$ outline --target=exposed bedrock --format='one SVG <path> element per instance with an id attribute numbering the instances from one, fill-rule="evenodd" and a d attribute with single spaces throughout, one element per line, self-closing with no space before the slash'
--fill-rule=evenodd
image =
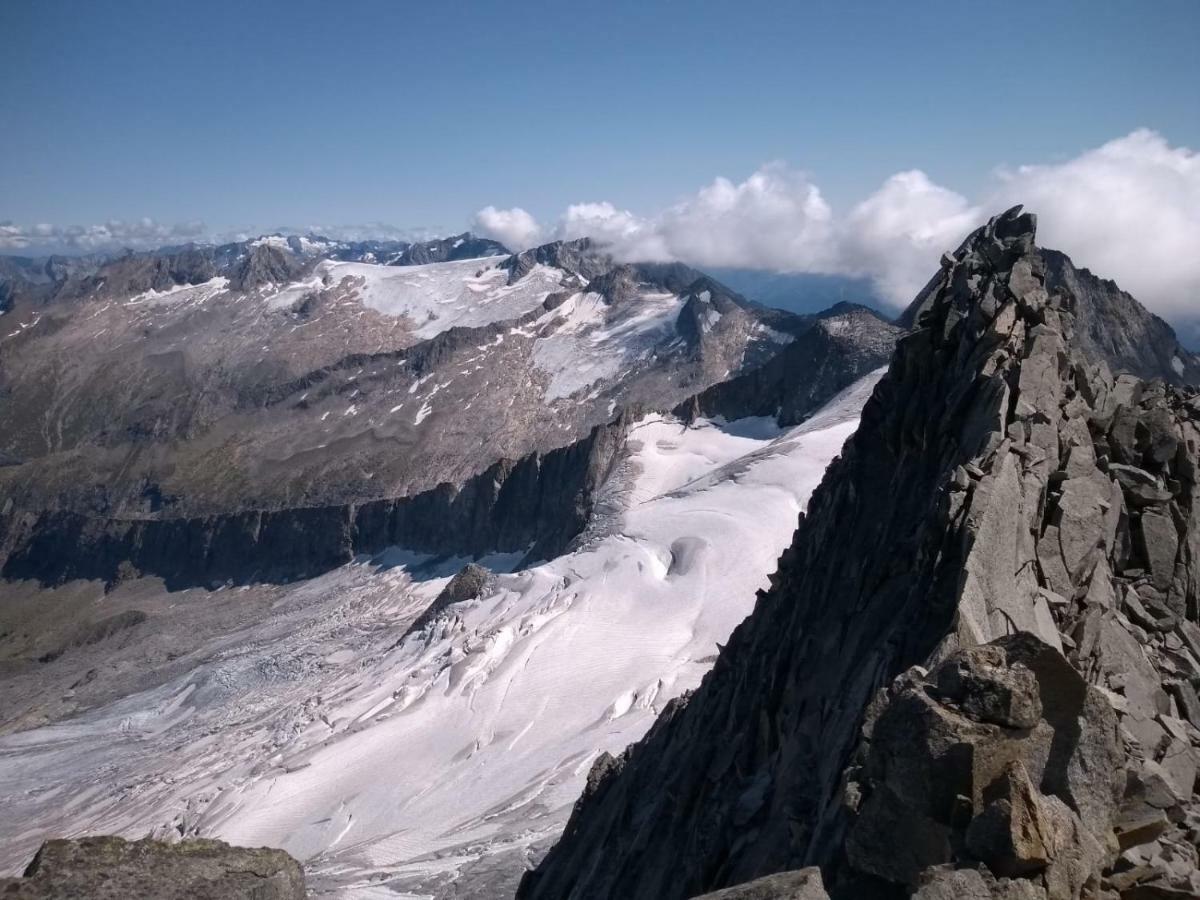
<path id="1" fill-rule="evenodd" d="M 694 695 L 670 705 L 641 743 L 599 761 L 559 843 L 521 885 L 520 898 L 679 900 L 817 865 L 830 896 L 838 898 L 1177 898 L 1200 896 L 1197 866 L 1200 648 L 1200 399 L 1171 386 L 1118 375 L 1079 345 L 1071 280 L 1049 277 L 1044 256 L 1034 245 L 1035 218 L 1016 209 L 994 219 L 943 260 L 942 271 L 921 297 L 918 329 L 902 339 L 842 456 L 831 465 L 766 590 Z"/>
<path id="2" fill-rule="evenodd" d="M 140 574 L 160 576 L 170 588 L 256 581 L 286 581 L 314 576 L 363 555 L 395 546 L 432 554 L 477 556 L 492 552 L 523 552 L 531 561 L 559 555 L 585 527 L 596 492 L 616 461 L 632 418 L 625 414 L 612 423 L 595 427 L 585 439 L 563 448 L 532 454 L 518 461 L 501 460 L 460 486 L 445 484 L 414 496 L 349 505 L 246 512 L 195 518 L 122 520 L 55 510 L 0 518 L 0 576 L 59 583 L 78 578 L 113 581 Z"/>
<path id="3" fill-rule="evenodd" d="M 721 416 L 730 420 L 749 415 L 774 417 L 785 427 L 803 422 L 835 394 L 867 374 L 887 364 L 902 329 L 882 321 L 874 311 L 848 304 L 840 304 L 814 320 L 812 326 L 760 367 L 714 385 L 676 407 L 675 413 L 686 419 Z"/>
<path id="4" fill-rule="evenodd" d="M 556 557 L 582 532 L 592 512 L 593 497 L 619 456 L 629 424 L 645 412 L 670 409 L 688 391 L 687 384 L 660 383 L 649 375 L 643 386 L 631 372 L 623 403 L 609 422 L 595 426 L 572 444 L 493 462 L 479 450 L 480 468 L 466 478 L 437 468 L 455 460 L 453 446 L 424 450 L 426 489 L 391 498 L 258 509 L 222 507 L 166 516 L 152 507 L 143 515 L 99 515 L 57 504 L 41 506 L 36 497 L 0 505 L 0 577 L 59 583 L 80 577 L 114 581 L 139 574 L 160 575 L 171 588 L 257 581 L 285 581 L 317 575 L 356 557 L 395 545 L 440 556 L 522 552 L 529 561 Z M 802 334 L 767 361 L 763 376 L 733 378 L 725 392 L 706 392 L 676 410 L 686 416 L 774 416 L 784 425 L 800 422 L 838 392 L 885 362 L 899 330 L 866 310 L 844 308 L 812 321 L 787 321 Z M 450 364 L 462 350 L 504 335 L 511 321 L 477 328 L 452 328 L 405 351 L 351 356 L 245 400 L 250 404 L 281 404 L 299 394 L 316 397 L 370 382 L 361 370 L 374 366 L 393 374 L 401 368 L 419 379 Z M 693 280 L 694 294 L 680 317 L 718 312 L 726 330 L 698 324 L 690 333 L 696 389 L 728 374 L 731 359 L 747 360 L 746 332 L 759 327 L 759 316 L 749 316 L 710 279 Z M 642 269 L 673 286 L 696 273 L 678 266 L 619 267 L 593 280 L 592 287 L 614 302 L 637 303 Z M 539 308 L 514 321 L 529 325 L 547 310 Z M 565 254 L 575 245 L 553 246 Z M 399 468 L 415 464 L 401 458 Z M 793 337 L 776 331 L 780 341 Z"/>

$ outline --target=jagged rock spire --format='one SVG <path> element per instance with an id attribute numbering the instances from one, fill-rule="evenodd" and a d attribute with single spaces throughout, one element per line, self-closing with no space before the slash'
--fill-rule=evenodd
<path id="1" fill-rule="evenodd" d="M 608 763 L 580 801 L 560 843 L 522 886 L 522 898 L 684 898 L 804 865 L 821 865 L 834 898 L 951 897 L 1075 898 L 1154 884 L 1166 891 L 1200 890 L 1192 832 L 1200 823 L 1195 787 L 1200 712 L 1193 685 L 1200 677 L 1200 486 L 1200 401 L 1161 384 L 1148 385 L 1088 357 L 1075 333 L 1079 299 L 1065 283 L 1049 283 L 1044 258 L 1034 243 L 1036 218 L 1017 207 L 997 216 L 946 257 L 912 313 L 917 329 L 902 341 L 841 457 L 830 468 L 752 616 L 738 628 L 694 697 L 669 707 L 643 742 Z"/>

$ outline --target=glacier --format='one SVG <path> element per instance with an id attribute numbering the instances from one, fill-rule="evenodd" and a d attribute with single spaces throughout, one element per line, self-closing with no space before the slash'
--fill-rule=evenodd
<path id="1" fill-rule="evenodd" d="M 410 627 L 466 560 L 439 560 L 393 551 L 284 588 L 265 620 L 192 649 L 186 674 L 76 717 L 0 738 L 0 868 L 15 873 L 45 837 L 99 833 L 216 836 L 235 844 L 280 846 L 304 861 L 312 889 L 344 897 L 437 898 L 452 888 L 465 897 L 471 878 L 513 886 L 529 859 L 557 837 L 597 755 L 618 752 L 644 734 L 667 701 L 697 686 L 732 629 L 748 614 L 823 472 L 855 427 L 879 372 L 843 392 L 803 425 L 781 431 L 770 418 L 682 423 L 667 416 L 646 416 L 630 432 L 623 461 L 603 489 L 593 522 L 568 554 L 521 571 L 507 571 L 521 555 L 481 561 L 499 572 L 484 595 L 451 607 L 418 630 Z"/>

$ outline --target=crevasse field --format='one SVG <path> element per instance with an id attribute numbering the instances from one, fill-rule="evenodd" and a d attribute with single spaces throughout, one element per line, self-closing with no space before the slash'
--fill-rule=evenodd
<path id="1" fill-rule="evenodd" d="M 485 597 L 453 606 L 421 630 L 405 633 L 465 560 L 434 561 L 394 551 L 289 587 L 263 623 L 197 648 L 197 664 L 183 677 L 64 722 L 0 738 L 0 844 L 4 870 L 17 871 L 45 837 L 97 833 L 216 836 L 236 844 L 280 846 L 305 861 L 312 889 L 333 896 L 410 898 L 442 896 L 452 882 L 463 897 L 472 881 L 496 883 L 519 876 L 527 855 L 548 844 L 561 829 L 598 753 L 617 753 L 647 730 L 666 701 L 697 685 L 731 631 L 749 612 L 824 470 L 854 429 L 878 372 L 841 394 L 804 425 L 782 432 L 768 419 L 683 424 L 653 415 L 631 433 L 625 460 L 606 485 L 596 520 L 572 553 L 526 570 L 501 574 Z M 497 558 L 482 561 L 503 572 L 514 560 Z"/>

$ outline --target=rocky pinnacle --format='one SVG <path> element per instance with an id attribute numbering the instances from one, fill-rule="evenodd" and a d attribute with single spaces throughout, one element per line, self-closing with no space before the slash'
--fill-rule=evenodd
<path id="1" fill-rule="evenodd" d="M 826 891 L 835 898 L 969 898 L 1194 897 L 1200 892 L 1196 847 L 1200 802 L 1194 792 L 1200 743 L 1200 483 L 1200 399 L 1177 388 L 1113 373 L 1093 349 L 1104 344 L 1093 316 L 1084 342 L 1077 335 L 1078 300 L 1068 279 L 1048 277 L 1046 259 L 1034 244 L 1036 219 L 1017 207 L 993 219 L 950 255 L 916 305 L 914 332 L 902 339 L 853 436 L 827 472 L 766 590 L 694 695 L 667 708 L 646 738 L 617 758 L 600 757 L 559 844 L 522 883 L 520 898 L 670 900 L 745 884 L 745 897 L 793 897 L 768 876 L 818 865 L 824 878 L 797 874 L 808 897 Z"/>

